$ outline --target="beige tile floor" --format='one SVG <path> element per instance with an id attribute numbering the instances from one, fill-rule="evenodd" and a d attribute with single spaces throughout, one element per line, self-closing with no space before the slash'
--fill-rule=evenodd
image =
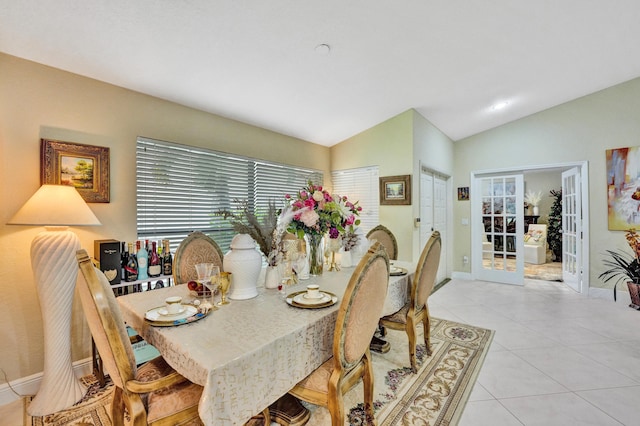
<path id="1" fill-rule="evenodd" d="M 497 330 L 494 340 L 459 424 L 463 426 L 541 425 L 549 426 L 598 425 L 640 425 L 640 313 L 623 304 L 580 296 L 561 283 L 530 280 L 522 287 L 476 281 L 452 280 L 430 298 L 431 315 Z M 0 407 L 0 425 L 22 426 L 22 403 L 18 402 Z"/>
<path id="2" fill-rule="evenodd" d="M 621 303 L 584 297 L 558 282 L 527 280 L 524 287 L 474 281 L 452 280 L 430 298 L 431 315 L 497 330 L 494 340 L 459 424 L 460 426 L 543 425 L 547 426 L 598 425 L 640 425 L 640 313 Z"/>

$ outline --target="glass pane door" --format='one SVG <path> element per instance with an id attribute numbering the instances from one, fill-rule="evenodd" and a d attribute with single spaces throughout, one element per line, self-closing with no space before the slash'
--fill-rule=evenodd
<path id="1" fill-rule="evenodd" d="M 563 271 L 563 281 L 569 286 L 577 292 L 581 292 L 581 248 L 582 244 L 581 237 L 582 236 L 581 225 L 582 220 L 581 213 L 581 201 L 580 174 L 577 168 L 574 168 L 562 173 L 562 241 L 563 253 L 562 257 Z"/>
<path id="2" fill-rule="evenodd" d="M 524 232 L 523 217 L 524 212 L 523 189 L 523 175 L 507 175 L 477 178 L 475 182 L 475 189 L 480 195 L 473 200 L 479 200 L 474 205 L 474 212 L 479 219 L 473 222 L 480 225 L 474 227 L 474 231 L 481 234 L 480 238 L 474 238 L 474 241 L 480 241 L 482 245 L 475 248 L 474 253 L 481 253 L 480 257 L 474 254 L 474 271 L 478 279 L 513 284 L 523 284 L 524 280 L 523 241 Z"/>

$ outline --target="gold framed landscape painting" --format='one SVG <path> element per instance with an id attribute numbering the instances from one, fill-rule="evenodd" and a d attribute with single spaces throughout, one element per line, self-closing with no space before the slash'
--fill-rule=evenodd
<path id="1" fill-rule="evenodd" d="M 411 205 L 411 175 L 402 175 L 398 176 L 379 177 L 380 185 L 380 205 Z"/>
<path id="2" fill-rule="evenodd" d="M 57 184 L 74 186 L 87 203 L 110 203 L 109 166 L 109 148 L 45 139 L 41 139 L 41 184 Z"/>
<path id="3" fill-rule="evenodd" d="M 607 195 L 608 207 L 608 230 L 627 230 L 631 228 L 640 229 L 640 147 L 626 147 L 606 150 Z"/>

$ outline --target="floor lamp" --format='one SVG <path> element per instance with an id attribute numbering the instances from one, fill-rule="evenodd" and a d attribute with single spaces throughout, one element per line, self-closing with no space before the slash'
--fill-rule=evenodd
<path id="1" fill-rule="evenodd" d="M 32 242 L 30 251 L 32 267 L 42 314 L 44 334 L 44 368 L 42 381 L 39 389 L 27 411 L 33 416 L 41 416 L 65 409 L 76 403 L 84 396 L 86 389 L 75 377 L 71 356 L 71 325 L 73 300 L 78 268 L 75 258 L 76 251 L 81 248 L 79 239 L 76 234 L 69 230 L 68 226 L 100 225 L 99 221 L 74 187 L 58 185 L 43 185 L 22 207 L 7 224 L 16 225 L 45 226 L 46 230 L 37 235 Z"/>

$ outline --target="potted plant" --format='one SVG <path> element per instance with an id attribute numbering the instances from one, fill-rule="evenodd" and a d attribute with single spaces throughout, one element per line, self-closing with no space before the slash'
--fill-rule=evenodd
<path id="1" fill-rule="evenodd" d="M 626 232 L 627 242 L 632 250 L 633 254 L 622 251 L 606 250 L 609 257 L 604 260 L 604 264 L 608 269 L 603 272 L 599 276 L 605 283 L 614 280 L 614 300 L 617 300 L 617 284 L 622 281 L 626 282 L 628 287 L 631 299 L 630 307 L 640 310 L 640 236 L 636 233 L 635 229 L 631 229 Z"/>
<path id="2" fill-rule="evenodd" d="M 557 262 L 562 262 L 562 247 L 563 243 L 562 226 L 562 189 L 558 190 L 550 190 L 550 196 L 554 198 L 548 217 L 548 226 L 547 241 L 549 248 L 551 251 L 553 260 Z"/>

